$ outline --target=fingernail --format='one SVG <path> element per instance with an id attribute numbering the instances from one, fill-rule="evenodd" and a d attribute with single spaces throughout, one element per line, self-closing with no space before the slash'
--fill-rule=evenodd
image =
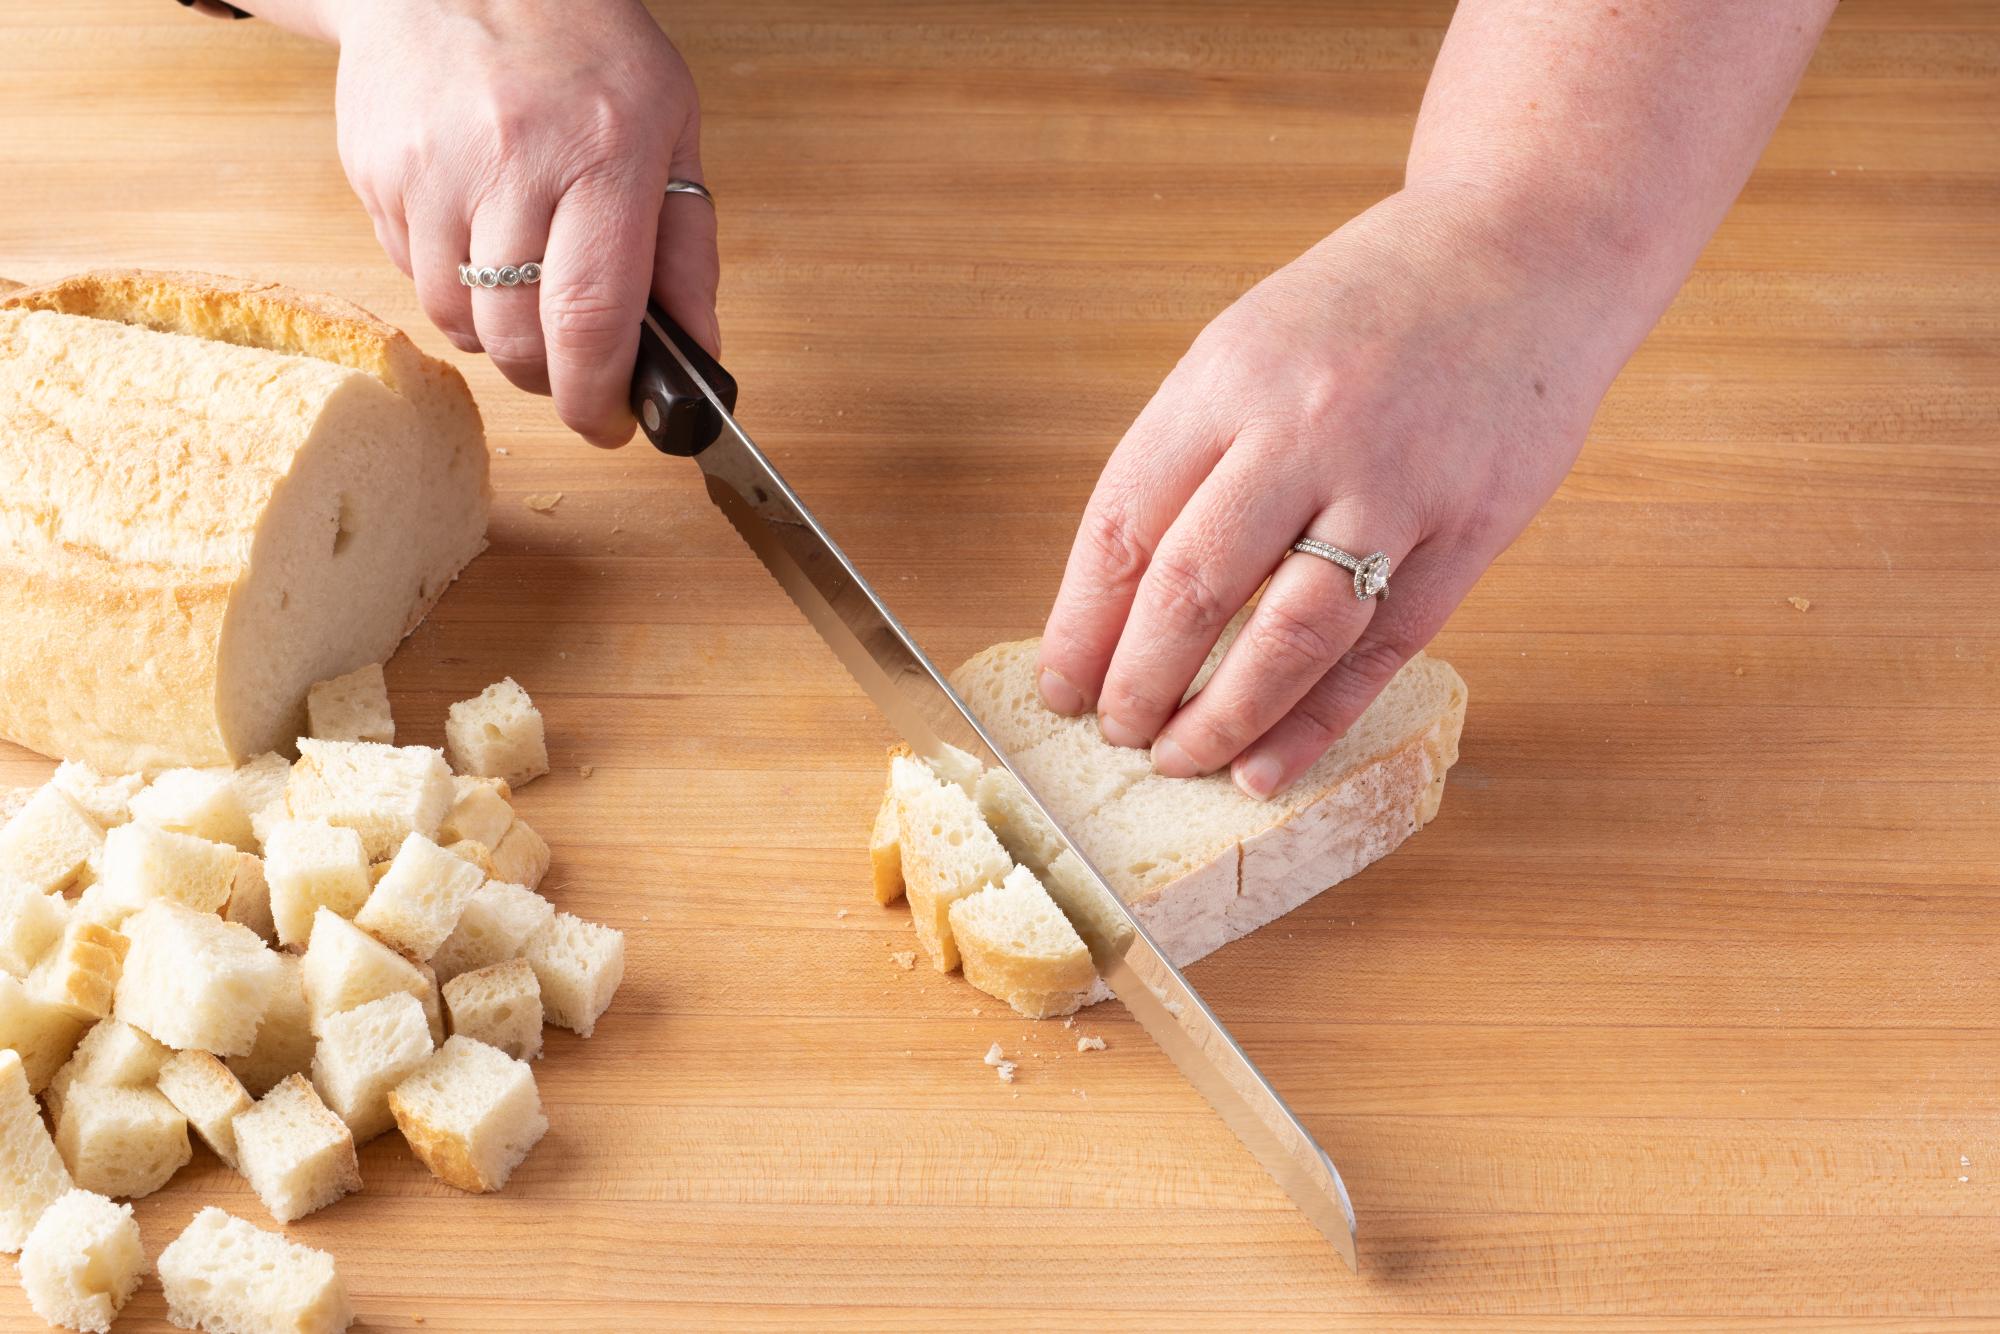
<path id="1" fill-rule="evenodd" d="M 1039 678 L 1039 689 L 1044 704 L 1053 712 L 1066 716 L 1073 716 L 1084 712 L 1086 702 L 1081 691 L 1054 670 L 1043 668 Z"/>
<path id="2" fill-rule="evenodd" d="M 1269 800 L 1278 788 L 1282 773 L 1281 765 L 1276 757 L 1267 754 L 1253 756 L 1235 765 L 1232 776 L 1240 791 L 1257 800 Z"/>
<path id="3" fill-rule="evenodd" d="M 1187 778 L 1199 775 L 1202 770 L 1180 744 L 1170 737 L 1161 737 L 1153 745 L 1151 754 L 1154 770 L 1164 776 L 1176 778 Z"/>
<path id="4" fill-rule="evenodd" d="M 1105 739 L 1115 746 L 1134 749 L 1146 749 L 1151 742 L 1151 738 L 1124 724 L 1117 719 L 1099 714 L 1100 730 Z"/>

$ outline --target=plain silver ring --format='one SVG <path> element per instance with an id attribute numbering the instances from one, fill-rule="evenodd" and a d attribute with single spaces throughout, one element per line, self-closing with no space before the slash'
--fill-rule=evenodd
<path id="1" fill-rule="evenodd" d="M 1355 597 L 1363 602 L 1376 596 L 1386 600 L 1391 561 L 1386 554 L 1379 551 L 1364 557 L 1357 557 L 1331 544 L 1311 538 L 1301 538 L 1291 546 L 1290 551 L 1318 556 L 1352 573 Z"/>
<path id="2" fill-rule="evenodd" d="M 683 179 L 669 180 L 665 188 L 665 194 L 683 193 L 696 196 L 707 202 L 711 208 L 715 208 L 715 200 L 711 191 L 699 182 Z"/>

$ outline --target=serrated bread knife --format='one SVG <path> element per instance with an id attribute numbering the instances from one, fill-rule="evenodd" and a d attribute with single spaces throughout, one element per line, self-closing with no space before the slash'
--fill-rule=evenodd
<path id="1" fill-rule="evenodd" d="M 1350 1267 L 1357 1268 L 1355 1214 L 1332 1161 L 1075 844 L 943 676 L 732 416 L 737 394 L 735 380 L 659 308 L 651 304 L 642 329 L 631 403 L 647 437 L 661 452 L 695 459 L 705 476 L 709 495 L 910 747 L 943 771 L 961 770 L 968 760 L 1011 773 L 1047 826 L 1043 843 L 1072 853 L 1056 871 L 1035 868 L 1086 945 L 1101 978 Z"/>

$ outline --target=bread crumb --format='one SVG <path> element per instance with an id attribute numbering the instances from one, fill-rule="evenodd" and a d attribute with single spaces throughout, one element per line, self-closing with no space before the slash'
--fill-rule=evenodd
<path id="1" fill-rule="evenodd" d="M 1079 1053 L 1087 1051 L 1101 1051 L 1106 1049 L 1106 1041 L 1100 1037 L 1094 1036 L 1082 1036 L 1077 1039 L 1076 1049 Z"/>
<path id="2" fill-rule="evenodd" d="M 510 448 L 503 446 L 498 446 L 494 451 L 497 455 L 505 457 L 510 455 Z M 421 1323 L 421 1317 L 418 1322 Z"/>
<path id="3" fill-rule="evenodd" d="M 1737 677 L 1742 677 L 1744 674 L 1744 668 L 1740 666 L 1733 668 L 1733 675 Z"/>
<path id="4" fill-rule="evenodd" d="M 1810 599 L 1798 596 L 1792 596 L 1787 598 L 1789 604 L 1802 613 L 1808 611 L 1811 605 Z"/>
<path id="5" fill-rule="evenodd" d="M 1082 1100 L 1087 1100 L 1087 1092 L 1081 1089 L 1074 1090 L 1079 1098 Z"/>
<path id="6" fill-rule="evenodd" d="M 559 492 L 531 493 L 524 497 L 524 505 L 533 512 L 546 514 L 554 511 L 564 498 L 564 493 Z"/>
<path id="7" fill-rule="evenodd" d="M 891 954 L 892 961 L 901 969 L 907 971 L 913 970 L 916 956 L 914 951 L 899 951 Z"/>
<path id="8" fill-rule="evenodd" d="M 1182 1017 L 1184 1011 L 1181 1003 L 1175 999 L 1169 998 L 1164 1001 L 1164 1005 L 1169 1014 L 1176 1018 Z"/>
<path id="9" fill-rule="evenodd" d="M 650 914 L 642 914 L 641 917 L 642 922 L 650 922 Z"/>
<path id="10" fill-rule="evenodd" d="M 594 774 L 594 765 L 586 765 L 579 766 L 578 771 L 579 777 L 583 779 L 589 779 Z"/>
<path id="11" fill-rule="evenodd" d="M 847 917 L 849 910 L 845 908 L 842 908 L 837 911 L 835 915 L 837 919 L 843 919 Z"/>
<path id="12" fill-rule="evenodd" d="M 1013 1083 L 1015 1076 L 1016 1062 L 1003 1060 L 997 1063 L 996 1072 L 1000 1081 L 1004 1083 Z"/>
<path id="13" fill-rule="evenodd" d="M 1065 1029 L 1073 1029 L 1075 1022 L 1074 1015 L 1065 1017 L 1063 1025 Z"/>
<path id="14" fill-rule="evenodd" d="M 1004 1062 L 1004 1052 L 998 1041 L 992 1043 L 988 1050 L 983 1057 L 984 1063 L 990 1066 L 998 1066 Z"/>

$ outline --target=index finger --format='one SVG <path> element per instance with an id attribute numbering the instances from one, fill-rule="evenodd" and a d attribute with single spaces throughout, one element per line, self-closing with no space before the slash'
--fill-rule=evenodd
<path id="1" fill-rule="evenodd" d="M 579 179 L 555 206 L 544 263 L 540 304 L 550 386 L 560 418 L 594 445 L 614 448 L 627 442 L 636 426 L 628 404 L 640 330 L 651 282 L 662 190 L 631 177 L 596 176 Z"/>

